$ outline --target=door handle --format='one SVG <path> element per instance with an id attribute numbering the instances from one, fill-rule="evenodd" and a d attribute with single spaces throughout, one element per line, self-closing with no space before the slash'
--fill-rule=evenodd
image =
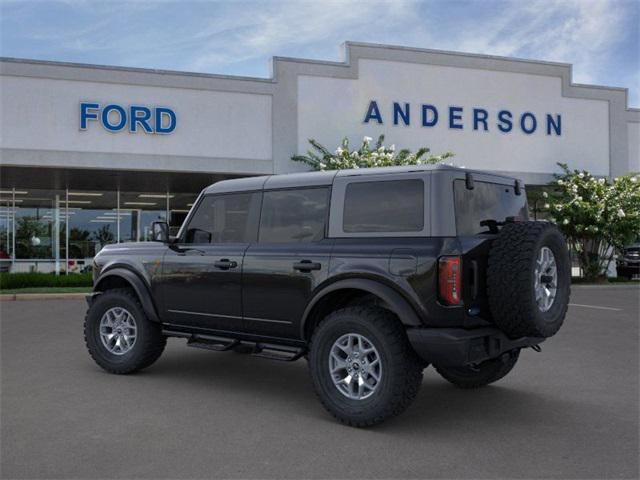
<path id="1" fill-rule="evenodd" d="M 226 270 L 234 268 L 238 265 L 236 261 L 232 261 L 228 259 L 221 259 L 214 262 L 214 266 L 219 269 Z"/>
<path id="2" fill-rule="evenodd" d="M 294 263 L 293 266 L 294 270 L 297 270 L 303 272 L 308 272 L 314 270 L 320 270 L 321 268 L 321 264 L 316 262 L 312 262 L 309 260 L 302 260 L 302 261 Z"/>

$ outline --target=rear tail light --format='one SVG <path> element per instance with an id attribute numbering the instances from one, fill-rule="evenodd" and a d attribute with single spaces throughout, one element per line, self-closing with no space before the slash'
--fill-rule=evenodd
<path id="1" fill-rule="evenodd" d="M 440 258 L 438 267 L 439 273 L 439 295 L 440 301 L 446 305 L 461 305 L 461 261 L 460 257 L 454 256 L 446 256 Z"/>

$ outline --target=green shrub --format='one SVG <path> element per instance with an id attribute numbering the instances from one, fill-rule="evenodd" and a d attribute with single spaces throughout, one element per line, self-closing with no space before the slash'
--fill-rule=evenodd
<path id="1" fill-rule="evenodd" d="M 62 274 L 58 275 L 47 273 L 0 273 L 0 289 L 14 289 L 36 287 L 88 287 L 92 286 L 92 273 L 77 273 L 66 275 Z"/>

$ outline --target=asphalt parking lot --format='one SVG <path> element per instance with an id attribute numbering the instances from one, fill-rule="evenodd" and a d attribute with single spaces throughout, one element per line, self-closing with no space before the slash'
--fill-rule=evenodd
<path id="1" fill-rule="evenodd" d="M 322 409 L 312 390 L 305 362 L 283 363 L 231 353 L 215 353 L 185 347 L 185 340 L 171 339 L 163 357 L 148 370 L 131 376 L 112 376 L 97 368 L 85 351 L 82 334 L 83 300 L 14 301 L 1 303 L 1 478 L 496 478 L 638 478 L 639 424 L 639 288 L 627 287 L 575 287 L 568 317 L 560 333 L 542 345 L 542 354 L 526 350 L 512 373 L 496 385 L 477 391 L 460 391 L 439 378 L 433 369 L 428 369 L 417 401 L 401 416 L 373 429 L 361 430 L 340 426 Z"/>

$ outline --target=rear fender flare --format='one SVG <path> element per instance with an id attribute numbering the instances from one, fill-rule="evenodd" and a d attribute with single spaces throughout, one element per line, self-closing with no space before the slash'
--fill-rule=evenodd
<path id="1" fill-rule="evenodd" d="M 383 300 L 390 310 L 398 316 L 403 325 L 411 327 L 417 327 L 422 326 L 422 322 L 409 302 L 405 299 L 397 292 L 390 287 L 374 280 L 353 278 L 339 281 L 327 286 L 318 292 L 307 305 L 302 318 L 300 329 L 301 338 L 305 338 L 305 330 L 307 322 L 316 305 L 327 295 L 333 292 L 340 290 L 352 289 L 364 291 L 374 295 Z"/>
<path id="2" fill-rule="evenodd" d="M 124 280 L 132 287 L 141 303 L 144 310 L 149 320 L 159 323 L 160 320 L 152 298 L 149 287 L 146 284 L 137 274 L 123 267 L 117 267 L 108 270 L 100 275 L 96 282 L 93 290 L 97 293 L 102 291 L 100 287 L 106 279 L 113 277 L 118 277 Z"/>

